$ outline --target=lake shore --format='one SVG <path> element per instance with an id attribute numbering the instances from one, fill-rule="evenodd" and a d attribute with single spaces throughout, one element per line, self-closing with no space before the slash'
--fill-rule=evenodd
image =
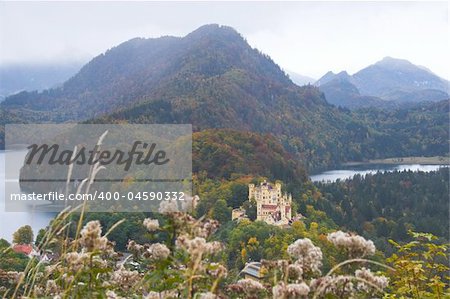
<path id="1" fill-rule="evenodd" d="M 388 165 L 393 164 L 397 165 L 416 164 L 440 165 L 450 165 L 450 158 L 442 156 L 435 156 L 433 157 L 398 157 L 383 159 L 377 159 L 364 161 L 352 162 L 347 162 L 342 164 L 342 166 L 354 166 L 361 165 L 382 164 L 386 164 Z"/>

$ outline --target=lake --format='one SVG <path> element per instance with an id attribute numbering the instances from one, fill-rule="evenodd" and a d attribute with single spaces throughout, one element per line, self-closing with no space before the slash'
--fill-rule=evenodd
<path id="1" fill-rule="evenodd" d="M 414 171 L 422 171 L 426 172 L 435 171 L 442 167 L 449 167 L 446 165 L 426 165 L 418 164 L 396 165 L 385 165 L 380 164 L 378 165 L 364 165 L 354 166 L 346 168 L 334 170 L 325 171 L 321 173 L 309 176 L 313 182 L 334 182 L 339 179 L 342 180 L 348 179 L 358 174 L 363 176 L 367 174 L 373 174 L 379 172 L 388 172 L 409 170 Z"/>
<path id="2" fill-rule="evenodd" d="M 47 226 L 50 221 L 55 215 L 54 213 L 36 212 L 31 210 L 26 212 L 5 212 L 5 156 L 4 151 L 0 151 L 0 237 L 10 241 L 12 240 L 12 234 L 21 226 L 26 225 L 30 225 L 33 229 L 35 238 L 37 236 L 38 230 Z M 17 183 L 17 189 L 19 189 L 18 181 Z"/>
<path id="3" fill-rule="evenodd" d="M 21 226 L 29 224 L 33 229 L 35 237 L 39 229 L 46 227 L 50 221 L 55 215 L 54 213 L 40 212 L 30 210 L 26 212 L 5 212 L 5 155 L 3 151 L 0 151 L 0 238 L 4 238 L 11 242 L 12 238 L 12 234 Z M 433 171 L 438 169 L 441 165 L 425 165 L 414 164 L 410 165 L 367 165 L 355 166 L 345 169 L 330 170 L 311 176 L 312 181 L 326 181 L 333 182 L 339 179 L 345 179 L 353 177 L 356 174 L 364 175 L 370 173 L 375 173 L 379 171 L 401 171 L 405 170 L 422 171 Z M 19 187 L 17 181 L 17 189 Z"/>

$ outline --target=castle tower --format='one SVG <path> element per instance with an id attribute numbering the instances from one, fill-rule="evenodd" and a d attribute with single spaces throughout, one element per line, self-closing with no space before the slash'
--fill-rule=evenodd
<path id="1" fill-rule="evenodd" d="M 292 213 L 291 209 L 292 203 L 292 196 L 286 194 L 282 195 L 281 183 L 272 184 L 264 180 L 258 187 L 253 184 L 249 184 L 249 200 L 253 199 L 256 201 L 257 211 L 257 220 L 264 221 L 270 224 L 277 224 L 282 225 L 287 224 L 292 217 Z"/>

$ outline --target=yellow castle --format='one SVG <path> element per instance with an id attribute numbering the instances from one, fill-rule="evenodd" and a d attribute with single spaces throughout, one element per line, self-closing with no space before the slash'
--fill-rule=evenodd
<path id="1" fill-rule="evenodd" d="M 286 193 L 282 195 L 280 183 L 271 184 L 264 180 L 259 186 L 255 186 L 255 184 L 249 184 L 249 200 L 255 200 L 257 207 L 257 220 L 264 221 L 269 224 L 282 225 L 288 224 L 292 217 L 292 195 Z"/>

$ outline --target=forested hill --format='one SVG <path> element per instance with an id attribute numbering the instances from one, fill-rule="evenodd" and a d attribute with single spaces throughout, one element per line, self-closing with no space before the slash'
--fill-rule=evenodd
<path id="1" fill-rule="evenodd" d="M 297 154 L 302 161 L 308 161 L 309 167 L 326 167 L 352 157 L 350 153 L 344 150 L 345 144 L 362 140 L 352 140 L 352 132 L 345 129 L 349 118 L 327 104 L 319 90 L 314 87 L 297 87 L 288 77 L 269 57 L 250 47 L 243 37 L 232 28 L 218 25 L 206 25 L 182 38 L 166 37 L 155 39 L 133 39 L 118 46 L 95 58 L 81 69 L 79 73 L 59 88 L 38 93 L 25 92 L 8 98 L 2 104 L 3 108 L 21 115 L 25 113 L 28 120 L 47 121 L 84 120 L 110 113 L 97 121 L 110 122 L 121 120 L 142 123 L 192 123 L 195 131 L 211 128 L 227 128 L 265 133 L 271 133 L 279 139 L 289 151 Z"/>
<path id="2" fill-rule="evenodd" d="M 166 37 L 149 39 L 135 38 L 111 49 L 95 58 L 81 69 L 79 73 L 58 88 L 39 92 L 24 92 L 7 98 L 0 106 L 4 110 L 30 122 L 61 122 L 69 120 L 110 123 L 118 122 L 141 123 L 192 123 L 195 131 L 216 128 L 226 128 L 241 131 L 250 131 L 264 134 L 269 133 L 276 137 L 284 148 L 310 169 L 333 167 L 343 162 L 381 157 L 386 157 L 385 152 L 397 156 L 402 154 L 396 148 L 390 148 L 389 136 L 383 130 L 375 128 L 372 123 L 355 117 L 352 113 L 329 105 L 318 88 L 311 86 L 300 87 L 291 82 L 288 76 L 266 55 L 250 47 L 243 37 L 231 27 L 207 24 L 184 37 Z M 408 141 L 412 131 L 404 131 L 405 148 L 417 148 L 421 155 L 427 155 L 426 150 L 420 150 L 425 141 L 424 136 L 417 136 L 412 144 Z"/>
<path id="3" fill-rule="evenodd" d="M 450 101 L 446 100 L 438 102 L 423 103 L 411 108 L 395 109 L 390 110 L 370 108 L 360 110 L 353 113 L 355 119 L 371 126 L 371 128 L 381 134 L 373 134 L 373 138 L 369 144 L 373 151 L 370 155 L 374 157 L 378 157 L 387 156 L 391 157 L 402 156 L 421 156 L 425 154 L 429 156 L 436 156 L 448 154 L 449 145 L 449 113 Z"/>
<path id="4" fill-rule="evenodd" d="M 245 175 L 266 177 L 271 180 L 281 180 L 287 184 L 293 183 L 298 185 L 307 181 L 308 177 L 305 170 L 295 158 L 292 154 L 287 153 L 283 147 L 275 137 L 269 134 L 261 135 L 256 133 L 236 131 L 227 129 L 212 129 L 194 133 L 193 138 L 193 172 L 198 174 L 202 172 L 209 178 L 220 180 L 223 179 L 232 179 L 233 176 L 240 176 Z"/>
<path id="5" fill-rule="evenodd" d="M 316 184 L 324 196 L 320 201 L 310 200 L 306 203 L 311 204 L 317 208 L 326 212 L 338 225 L 357 232 L 377 242 L 378 247 L 385 251 L 389 248 L 387 240 L 392 239 L 399 241 L 406 240 L 408 230 L 432 233 L 447 241 L 449 230 L 448 214 L 449 206 L 449 168 L 443 168 L 435 172 L 414 172 L 410 171 L 387 173 L 380 173 L 363 176 L 357 175 L 352 179 L 329 184 L 320 183 Z"/>
<path id="6" fill-rule="evenodd" d="M 71 114 L 64 114 L 64 118 L 73 120 L 86 119 L 121 108 L 129 107 L 153 97 L 169 92 L 175 95 L 195 89 L 196 85 L 204 79 L 222 75 L 234 69 L 242 70 L 264 80 L 275 87 L 286 86 L 292 84 L 281 69 L 266 56 L 249 46 L 240 34 L 230 27 L 214 25 L 205 25 L 184 37 L 138 38 L 134 38 L 115 47 L 96 57 L 82 68 L 79 73 L 64 83 L 61 87 L 41 92 L 24 92 L 14 96 L 8 97 L 3 105 L 12 108 L 26 108 L 43 111 L 52 111 L 61 114 L 65 110 L 70 110 Z"/>

